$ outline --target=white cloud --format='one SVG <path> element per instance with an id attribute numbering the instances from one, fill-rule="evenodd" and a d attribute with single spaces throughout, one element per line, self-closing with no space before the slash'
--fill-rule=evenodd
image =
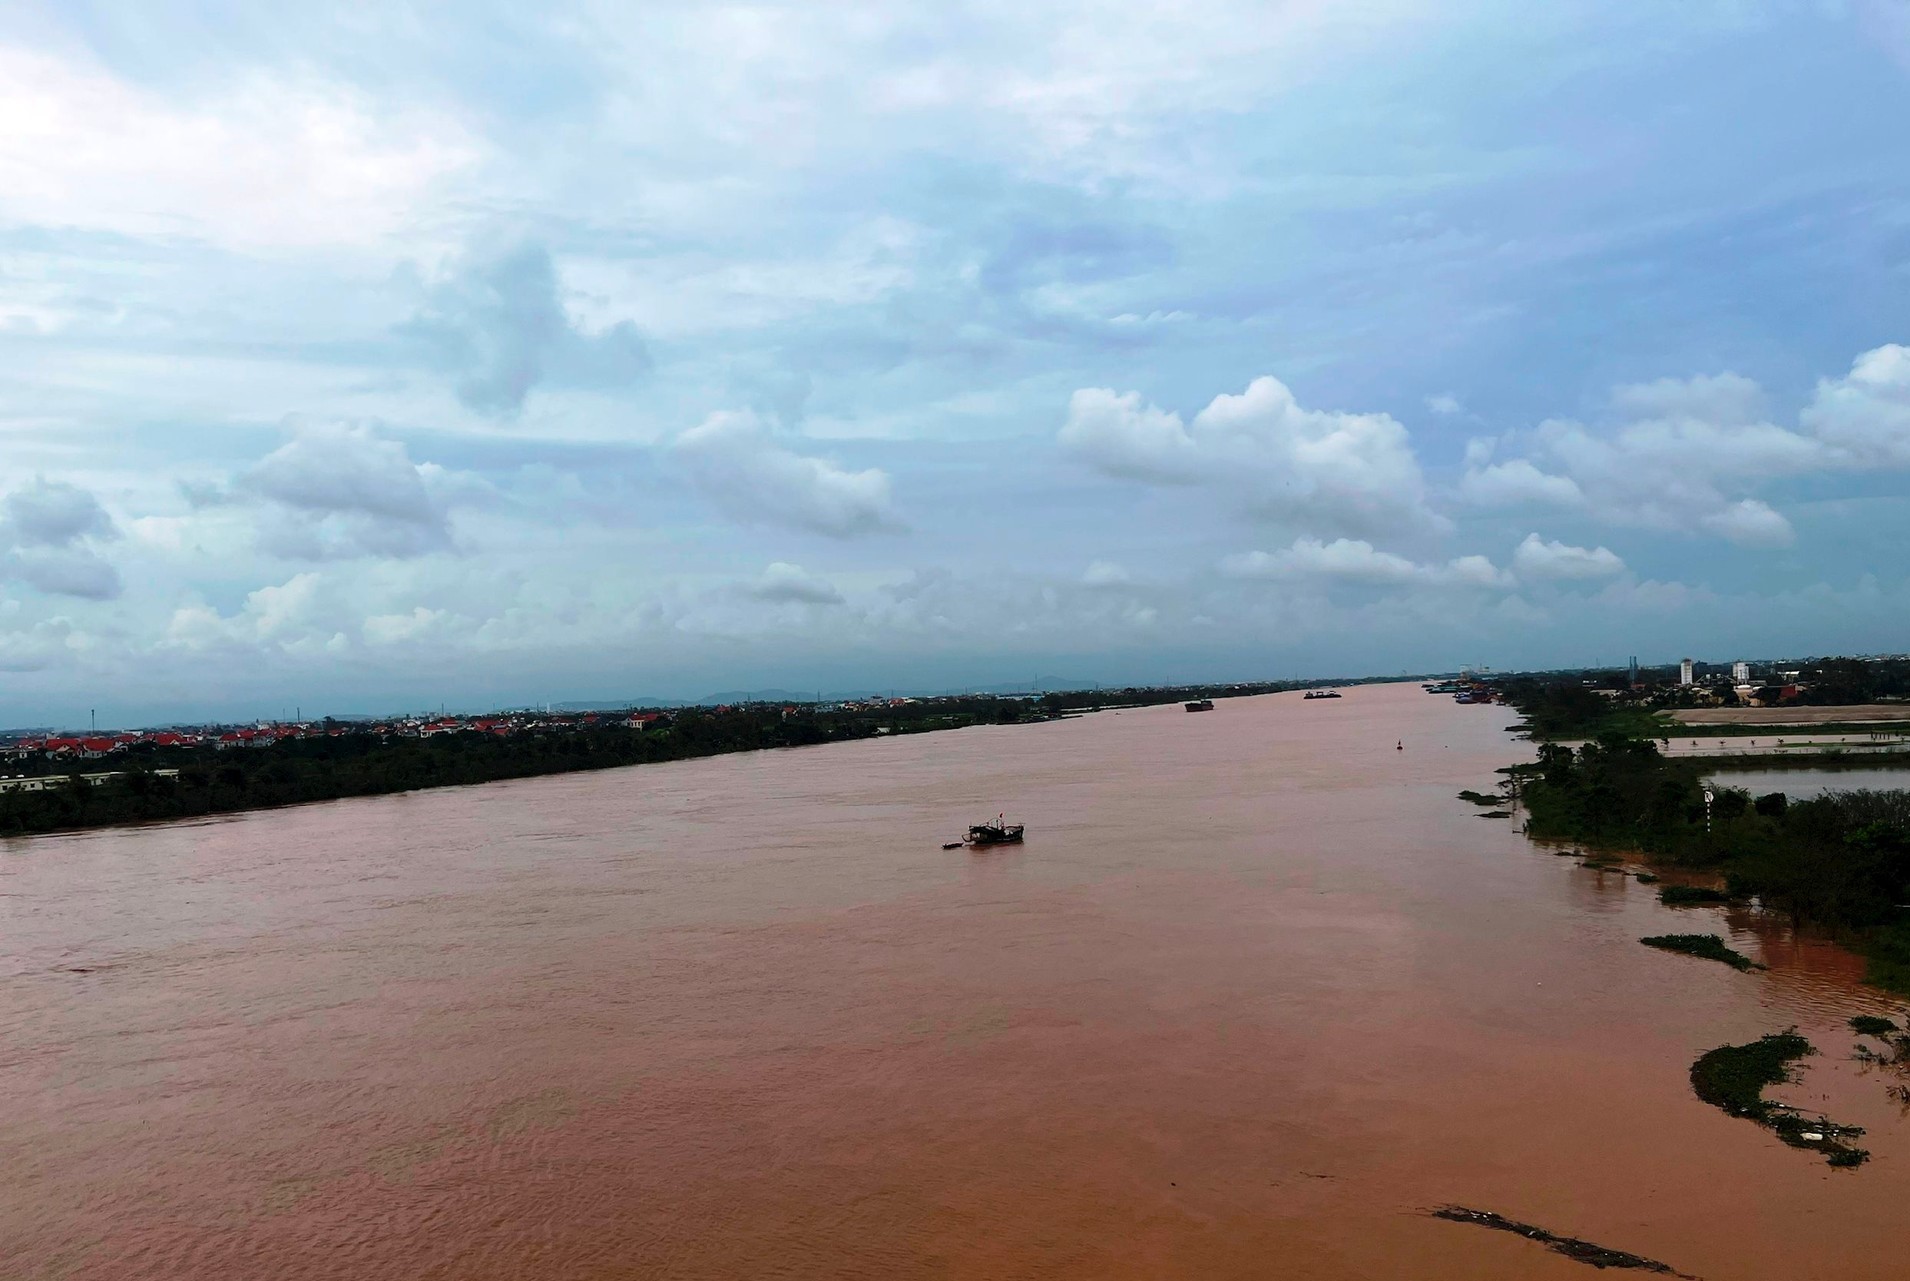
<path id="1" fill-rule="evenodd" d="M 752 411 L 718 411 L 677 439 L 675 451 L 702 492 L 737 521 L 785 525 L 841 539 L 901 528 L 892 507 L 889 475 L 877 469 L 850 471 L 829 460 L 801 455 L 779 443 L 764 420 Z"/>
<path id="2" fill-rule="evenodd" d="M 1522 580 L 1584 580 L 1614 577 L 1625 571 L 1624 561 L 1604 546 L 1591 549 L 1542 539 L 1533 532 L 1514 551 L 1512 570 Z"/>
<path id="3" fill-rule="evenodd" d="M 508 417 L 520 412 L 531 389 L 548 379 L 562 386 L 604 389 L 628 386 L 650 370 L 652 360 L 635 326 L 626 319 L 610 323 L 599 332 L 584 332 L 566 311 L 556 268 L 548 249 L 540 243 L 525 241 L 469 256 L 430 289 L 427 303 L 400 331 L 423 341 L 432 351 L 435 363 L 452 376 L 459 400 L 476 411 Z"/>
<path id="4" fill-rule="evenodd" d="M 1604 431 L 1571 421 L 1548 421 L 1529 434 L 1472 443 L 1458 491 L 1462 500 L 1479 507 L 1555 506 L 1577 508 L 1612 523 L 1714 534 L 1747 547 L 1782 548 L 1796 541 L 1790 520 L 1752 492 L 1777 479 L 1854 470 L 1910 467 L 1910 347 L 1891 344 L 1860 354 L 1845 377 L 1821 380 L 1796 430 L 1766 420 L 1764 391 L 1749 378 L 1730 373 L 1622 386 L 1611 399 L 1621 421 Z M 1489 459 L 1515 446 L 1527 455 L 1489 464 Z"/>
<path id="5" fill-rule="evenodd" d="M 406 229 L 440 181 L 471 164 L 478 154 L 470 137 L 450 120 L 391 108 L 337 83 L 253 74 L 219 84 L 193 102 L 168 99 L 115 76 L 103 66 L 13 46 L 0 49 L 0 223 L 93 228 L 135 235 L 201 238 L 244 249 L 307 247 L 364 243 Z"/>
<path id="6" fill-rule="evenodd" d="M 334 621 L 341 608 L 318 573 L 307 571 L 295 575 L 281 584 L 268 584 L 249 593 L 242 607 L 230 616 L 221 615 L 209 605 L 197 602 L 176 607 L 168 623 L 163 645 L 193 651 L 238 648 L 266 648 L 295 653 L 314 651 L 335 635 L 341 649 L 345 638 L 334 630 Z"/>
<path id="7" fill-rule="evenodd" d="M 1459 489 L 1461 497 L 1472 505 L 1488 508 L 1535 506 L 1577 507 L 1586 500 L 1576 481 L 1568 477 L 1545 474 L 1526 459 L 1514 459 L 1507 462 L 1469 469 L 1463 476 Z"/>
<path id="8" fill-rule="evenodd" d="M 1117 587 L 1126 586 L 1134 582 L 1131 574 L 1122 564 L 1104 560 L 1097 560 L 1089 564 L 1082 577 L 1083 584 L 1092 587 Z"/>
<path id="9" fill-rule="evenodd" d="M 1240 395 L 1219 395 L 1187 424 L 1175 413 L 1144 403 L 1138 394 L 1091 387 L 1075 391 L 1059 439 L 1065 448 L 1107 475 L 1157 484 L 1203 484 L 1221 488 L 1254 515 L 1306 529 L 1351 534 L 1444 528 L 1446 522 L 1427 507 L 1424 481 L 1405 428 L 1390 416 L 1308 410 L 1297 404 L 1288 388 L 1274 377 L 1260 377 Z"/>
<path id="10" fill-rule="evenodd" d="M 16 545 L 64 547 L 88 538 L 111 539 L 119 534 L 113 522 L 93 494 L 71 484 L 37 480 L 8 494 L 0 503 L 0 529 Z"/>
<path id="11" fill-rule="evenodd" d="M 38 478 L 0 499 L 0 577 L 23 581 L 45 593 L 94 600 L 112 599 L 122 592 L 119 572 L 98 553 L 97 544 L 119 538 L 120 531 L 92 493 L 70 484 Z"/>
<path id="12" fill-rule="evenodd" d="M 1321 579 L 1376 586 L 1398 586 L 1409 585 L 1502 588 L 1510 585 L 1510 578 L 1483 555 L 1469 555 L 1452 560 L 1443 565 L 1420 564 L 1398 554 L 1380 550 L 1364 540 L 1337 539 L 1329 543 L 1303 537 L 1278 553 L 1256 551 L 1225 557 L 1220 566 L 1222 574 L 1234 578 Z"/>
<path id="13" fill-rule="evenodd" d="M 834 585 L 825 578 L 808 573 L 799 566 L 785 562 L 772 562 L 762 575 L 745 589 L 746 594 L 760 600 L 776 603 L 793 603 L 835 605 L 844 604 L 844 597 Z"/>
<path id="14" fill-rule="evenodd" d="M 379 646 L 391 646 L 416 643 L 427 640 L 452 637 L 462 630 L 460 621 L 446 611 L 419 605 L 408 612 L 369 616 L 363 622 L 362 633 L 367 643 Z"/>
<path id="15" fill-rule="evenodd" d="M 1792 545 L 1795 541 L 1795 531 L 1787 519 L 1762 501 L 1746 498 L 1701 519 L 1703 527 L 1731 541 L 1747 547 L 1780 548 Z"/>
<path id="16" fill-rule="evenodd" d="M 0 629 L 0 672 L 42 672 L 58 663 L 72 652 L 80 638 L 66 619 L 57 618 L 38 621 L 25 627 Z"/>
<path id="17" fill-rule="evenodd" d="M 1457 397 L 1449 393 L 1439 393 L 1424 397 L 1424 403 L 1429 412 L 1442 417 L 1452 417 L 1464 413 L 1464 407 Z"/>
<path id="18" fill-rule="evenodd" d="M 199 501 L 216 503 L 232 499 L 261 503 L 259 530 L 261 545 L 271 553 L 289 559 L 319 560 L 364 557 L 411 557 L 452 548 L 448 495 L 470 495 L 470 481 L 430 464 L 413 464 L 403 443 L 379 437 L 368 425 L 341 423 L 307 423 L 296 426 L 292 439 L 239 476 L 228 495 L 217 491 L 195 493 Z"/>
<path id="19" fill-rule="evenodd" d="M 1910 346 L 1891 344 L 1860 354 L 1846 378 L 1821 380 L 1811 403 L 1803 412 L 1802 421 L 1816 438 L 1845 457 L 1851 466 L 1910 467 Z"/>
<path id="20" fill-rule="evenodd" d="M 1615 389 L 1611 401 L 1621 417 L 1616 427 L 1600 430 L 1575 421 L 1550 420 L 1529 433 L 1513 435 L 1474 452 L 1458 490 L 1462 499 L 1475 506 L 1493 508 L 1536 506 L 1570 507 L 1615 524 L 1718 534 L 1749 546 L 1782 546 L 1790 540 L 1789 525 L 1779 513 L 1747 493 L 1774 480 L 1840 466 L 1837 452 L 1817 438 L 1763 420 L 1763 391 L 1749 379 L 1727 373 L 1625 386 Z M 1514 448 L 1525 454 L 1486 465 L 1485 458 Z"/>

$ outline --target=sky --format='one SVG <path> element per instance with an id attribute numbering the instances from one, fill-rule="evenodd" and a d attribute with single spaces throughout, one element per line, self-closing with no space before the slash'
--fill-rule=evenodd
<path id="1" fill-rule="evenodd" d="M 0 724 L 102 724 L 695 696 L 718 690 L 942 689 L 1016 683 L 1274 678 L 1910 650 L 1910 0 L 947 0 L 943 4 L 435 3 L 364 5 L 0 0 Z"/>

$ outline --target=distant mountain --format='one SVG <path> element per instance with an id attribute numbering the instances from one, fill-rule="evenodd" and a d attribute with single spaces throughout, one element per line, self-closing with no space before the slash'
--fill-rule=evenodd
<path id="1" fill-rule="evenodd" d="M 693 701 L 690 705 L 705 706 L 730 705 L 748 703 L 813 703 L 818 701 L 818 691 L 794 691 L 777 688 L 723 691 L 706 695 Z M 822 701 L 835 701 L 854 696 L 835 693 L 824 694 Z"/>
<path id="2" fill-rule="evenodd" d="M 564 712 L 584 712 L 613 711 L 637 708 L 681 707 L 687 705 L 684 700 L 646 696 L 607 701 L 564 701 L 550 704 L 550 710 Z"/>

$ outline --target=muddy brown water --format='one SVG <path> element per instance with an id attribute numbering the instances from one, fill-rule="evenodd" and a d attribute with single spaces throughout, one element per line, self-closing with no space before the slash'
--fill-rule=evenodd
<path id="1" fill-rule="evenodd" d="M 1663 1261 L 1704 1278 L 1902 1278 L 1910 1268 L 1910 1125 L 1850 1053 L 1849 1015 L 1891 1008 L 1859 987 L 1854 959 L 1756 916 L 1664 910 L 1646 885 L 1549 856 L 1453 796 L 1526 752 L 1503 731 L 1509 714 L 1395 686 L 1352 689 L 1342 701 L 1228 700 L 1201 716 L 1174 707 L 315 806 L 204 823 L 21 841 L 0 847 L 0 1276 L 31 1278 L 1567 1278 L 1593 1274 L 1533 1242 L 1425 1216 L 1453 1202 Z M 1701 1050 L 1796 1024 L 1824 1050 L 1783 1096 L 1870 1128 L 1871 1165 L 1843 1173 L 1695 1100 L 1686 1071 Z M 1638 936 L 1715 928 L 1773 969 L 1754 975 L 1641 947 Z M 1020 849 L 942 852 L 939 842 L 1003 808 L 1031 833 Z"/>

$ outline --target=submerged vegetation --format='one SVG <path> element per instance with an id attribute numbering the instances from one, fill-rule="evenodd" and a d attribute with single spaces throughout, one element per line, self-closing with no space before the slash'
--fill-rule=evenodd
<path id="1" fill-rule="evenodd" d="M 1711 784 L 1708 803 L 1701 763 L 1666 758 L 1650 740 L 1608 734 L 1576 750 L 1554 743 L 1542 744 L 1537 763 L 1519 767 L 1511 777 L 1527 813 L 1526 833 L 1536 838 L 1646 854 L 1661 864 L 1723 878 L 1724 890 L 1675 884 L 1662 887 L 1659 898 L 1670 907 L 1747 900 L 1833 932 L 1865 953 L 1870 981 L 1910 993 L 1910 889 L 1910 791 L 1847 790 L 1792 804 L 1781 792 L 1754 798 L 1745 790 Z"/>
<path id="2" fill-rule="evenodd" d="M 1563 1236 L 1539 1227 L 1509 1219 L 1496 1213 L 1457 1206 L 1445 1206 L 1431 1212 L 1433 1217 L 1452 1222 L 1465 1223 L 1514 1234 L 1545 1245 L 1555 1253 L 1599 1269 L 1629 1269 L 1690 1279 L 1666 1264 L 1645 1257 L 1575 1238 Z"/>
<path id="3" fill-rule="evenodd" d="M 1869 1152 L 1843 1142 L 1864 1132 L 1860 1127 L 1835 1125 L 1824 1118 L 1808 1119 L 1793 1108 L 1764 1098 L 1765 1088 L 1792 1080 L 1791 1064 L 1816 1053 L 1810 1042 L 1793 1029 L 1741 1045 L 1726 1045 L 1707 1052 L 1694 1062 L 1689 1076 L 1698 1098 L 1735 1117 L 1747 1118 L 1773 1131 L 1787 1145 L 1824 1153 L 1830 1166 L 1853 1167 L 1867 1160 Z"/>
<path id="4" fill-rule="evenodd" d="M 1721 962 L 1741 971 L 1765 968 L 1731 948 L 1719 936 L 1707 934 L 1676 934 L 1644 937 L 1639 942 L 1657 949 Z"/>
<path id="5" fill-rule="evenodd" d="M 1729 901 L 1729 895 L 1716 889 L 1681 885 L 1670 885 L 1659 891 L 1659 901 L 1667 907 L 1679 907 L 1721 904 Z"/>

